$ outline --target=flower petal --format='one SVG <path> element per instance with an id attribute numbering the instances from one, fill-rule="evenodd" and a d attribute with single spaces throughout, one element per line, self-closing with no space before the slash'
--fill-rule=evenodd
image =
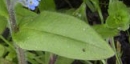
<path id="1" fill-rule="evenodd" d="M 39 1 L 41 0 L 19 0 L 20 4 L 21 3 L 26 7 L 27 7 L 32 10 L 36 10 L 34 9 L 39 5 Z"/>

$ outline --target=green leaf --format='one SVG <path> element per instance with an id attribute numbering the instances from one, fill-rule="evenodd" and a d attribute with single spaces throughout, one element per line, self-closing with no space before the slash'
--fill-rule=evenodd
<path id="1" fill-rule="evenodd" d="M 0 64 L 16 64 L 6 59 L 2 58 L 0 58 Z"/>
<path id="2" fill-rule="evenodd" d="M 84 3 L 82 3 L 78 9 L 73 13 L 73 15 L 81 19 L 82 20 L 86 20 L 84 21 L 89 22 L 87 21 L 86 12 L 86 4 Z"/>
<path id="3" fill-rule="evenodd" d="M 58 56 L 57 60 L 56 60 L 55 64 L 73 64 L 71 63 L 75 60 L 73 59 L 66 58 L 64 57 Z"/>
<path id="4" fill-rule="evenodd" d="M 17 57 L 16 53 L 12 48 L 8 47 L 6 47 L 6 49 L 8 52 L 8 53 L 5 57 L 6 60 L 12 61 Z"/>
<path id="5" fill-rule="evenodd" d="M 20 4 L 17 4 L 15 7 L 15 11 L 17 15 L 22 17 L 29 16 L 33 16 L 37 15 L 37 14 L 25 8 Z"/>
<path id="6" fill-rule="evenodd" d="M 113 37 L 117 35 L 118 35 L 119 31 L 116 29 L 112 29 L 105 27 L 107 26 L 101 25 L 94 25 L 93 27 L 97 32 L 98 33 L 105 39 L 108 38 Z"/>
<path id="7" fill-rule="evenodd" d="M 9 52 L 7 56 L 6 54 L 6 59 L 12 61 L 13 61 L 14 58 L 16 58 L 16 53 L 12 52 Z"/>
<path id="8" fill-rule="evenodd" d="M 96 9 L 97 9 L 101 8 L 99 6 L 99 0 L 90 0 L 93 4 Z"/>
<path id="9" fill-rule="evenodd" d="M 37 14 L 27 9 L 23 8 L 24 7 L 20 4 L 17 4 L 15 7 L 15 11 L 16 15 L 17 19 L 16 17 L 18 25 L 20 23 L 21 23 L 22 20 L 28 18 L 32 18 L 37 15 Z M 21 11 L 22 11 L 22 12 L 21 13 Z"/>
<path id="10" fill-rule="evenodd" d="M 4 46 L 0 44 L 0 57 L 2 57 L 5 51 L 5 50 Z"/>
<path id="11" fill-rule="evenodd" d="M 110 3 L 108 11 L 109 15 L 114 15 L 119 12 L 116 11 L 128 11 L 128 10 L 125 4 L 121 1 L 112 1 L 114 2 Z"/>
<path id="12" fill-rule="evenodd" d="M 83 2 L 85 2 L 89 9 L 93 12 L 97 11 L 96 10 L 95 6 L 92 4 L 90 0 L 83 0 Z"/>
<path id="13" fill-rule="evenodd" d="M 0 3 L 0 15 L 6 17 L 7 19 L 8 15 L 8 12 L 4 1 L 6 0 L 1 0 Z"/>
<path id="14" fill-rule="evenodd" d="M 19 25 L 19 32 L 13 34 L 13 39 L 16 43 L 18 45 L 22 48 L 28 50 L 35 50 L 46 51 L 62 56 L 75 59 L 88 60 L 96 60 L 108 58 L 114 55 L 114 53 L 110 46 L 88 25 L 84 22 L 74 17 L 68 15 L 52 12 L 43 11 L 41 14 L 37 15 L 37 17 L 30 19 L 32 20 L 26 20 L 28 19 L 23 20 L 23 24 L 21 25 Z"/>
<path id="15" fill-rule="evenodd" d="M 52 53 L 46 52 L 45 53 L 45 58 L 44 56 L 45 60 L 45 62 L 44 60 L 45 64 L 49 64 L 50 59 L 50 55 L 52 55 Z"/>
<path id="16" fill-rule="evenodd" d="M 127 8 L 125 4 L 122 3 L 124 2 L 119 1 L 115 1 L 111 3 L 110 3 L 108 11 L 109 15 L 107 19 L 106 20 L 106 26 L 110 28 L 113 28 L 125 31 L 126 30 L 130 27 L 129 26 L 130 22 L 129 24 L 130 19 L 130 15 Z"/>
<path id="17" fill-rule="evenodd" d="M 40 11 L 47 10 L 55 11 L 56 10 L 56 6 L 54 0 L 41 0 L 40 3 L 39 7 Z"/>
<path id="18" fill-rule="evenodd" d="M 27 52 L 26 51 L 26 55 L 28 60 L 31 64 L 39 64 L 38 60 L 37 62 L 35 58 L 39 57 L 35 54 L 37 53 Z"/>
<path id="19" fill-rule="evenodd" d="M 7 19 L 5 17 L 1 16 L 0 17 L 0 34 L 2 34 L 7 25 Z"/>

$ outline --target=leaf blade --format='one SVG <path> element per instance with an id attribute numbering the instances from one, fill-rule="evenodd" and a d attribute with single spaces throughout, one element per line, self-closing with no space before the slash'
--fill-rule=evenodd
<path id="1" fill-rule="evenodd" d="M 32 21 L 29 21 L 23 25 L 20 26 L 20 30 L 18 33 L 14 34 L 14 36 L 13 38 L 16 43 L 17 41 L 17 43 L 21 48 L 29 50 L 38 50 L 51 52 L 57 54 L 61 56 L 65 56 L 66 57 L 75 59 L 90 60 L 95 60 L 107 58 L 114 55 L 114 53 L 106 42 L 102 40 L 102 38 L 88 25 L 82 21 L 74 17 L 68 16 L 70 15 L 65 15 L 57 13 L 44 11 L 39 15 Z M 104 50 L 108 51 L 109 52 L 104 52 Z M 93 37 L 90 37 L 91 36 Z"/>

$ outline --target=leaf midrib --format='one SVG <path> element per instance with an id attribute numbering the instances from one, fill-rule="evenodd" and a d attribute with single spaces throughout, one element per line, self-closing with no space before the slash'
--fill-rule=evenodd
<path id="1" fill-rule="evenodd" d="M 28 30 L 32 30 L 40 32 L 42 32 L 46 33 L 51 34 L 62 37 L 76 41 L 88 44 L 89 45 L 94 46 L 100 49 L 105 50 L 107 49 L 104 49 L 98 46 L 88 43 L 84 42 L 80 40 L 69 37 L 59 34 L 53 33 L 54 32 L 43 31 L 45 30 L 42 31 L 37 29 L 24 27 L 25 28 L 20 29 L 22 30 L 27 29 Z"/>

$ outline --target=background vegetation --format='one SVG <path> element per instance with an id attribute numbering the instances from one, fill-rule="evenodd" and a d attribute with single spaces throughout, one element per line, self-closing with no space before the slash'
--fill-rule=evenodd
<path id="1" fill-rule="evenodd" d="M 33 10 L 26 5 L 27 4 L 25 0 L 17 1 L 19 0 L 1 0 L 0 5 L 0 64 L 27 64 L 25 63 L 32 64 L 130 64 L 130 31 L 129 27 L 130 23 L 130 18 L 129 1 L 125 0 L 120 0 L 122 1 L 116 0 L 40 0 L 42 1 L 36 0 L 27 0 L 29 1 L 29 5 L 33 4 L 36 8 Z M 40 4 L 38 5 L 34 4 L 34 2 L 38 2 Z"/>

